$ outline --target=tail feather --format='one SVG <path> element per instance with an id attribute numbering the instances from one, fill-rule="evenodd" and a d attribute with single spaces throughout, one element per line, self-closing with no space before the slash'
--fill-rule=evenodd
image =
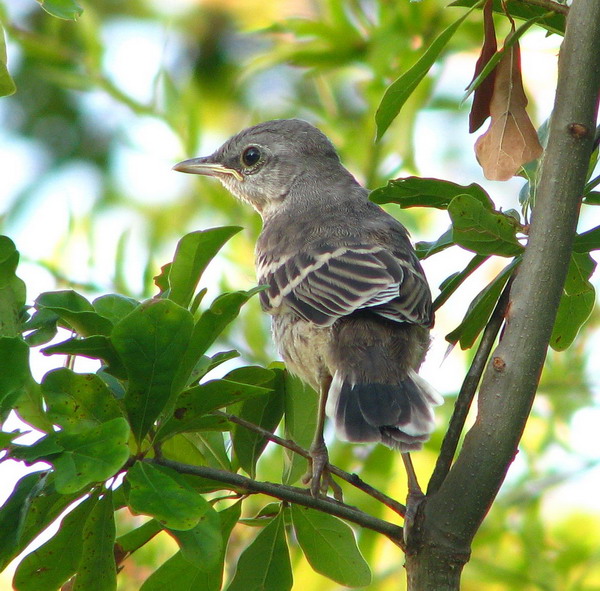
<path id="1" fill-rule="evenodd" d="M 327 407 L 327 414 L 335 420 L 336 431 L 341 438 L 354 442 L 380 441 L 390 447 L 404 451 L 411 451 L 420 449 L 435 427 L 433 407 L 442 403 L 442 398 L 429 384 L 411 369 L 405 378 L 394 384 L 372 383 L 355 383 L 347 377 L 342 376 L 339 371 L 335 373 L 329 392 Z"/>

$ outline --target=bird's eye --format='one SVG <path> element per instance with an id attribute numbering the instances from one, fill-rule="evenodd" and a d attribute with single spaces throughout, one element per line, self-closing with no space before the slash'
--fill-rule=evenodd
<path id="1" fill-rule="evenodd" d="M 249 167 L 253 166 L 258 163 L 261 157 L 261 152 L 259 148 L 255 146 L 251 146 L 246 148 L 242 154 L 242 162 L 245 166 Z"/>

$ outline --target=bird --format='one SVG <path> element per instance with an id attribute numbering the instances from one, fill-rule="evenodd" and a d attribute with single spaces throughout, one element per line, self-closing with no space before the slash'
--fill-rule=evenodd
<path id="1" fill-rule="evenodd" d="M 324 493 L 331 484 L 327 470 L 328 456 L 323 434 L 326 414 L 334 421 L 336 437 L 351 442 L 379 442 L 402 453 L 409 475 L 409 486 L 418 487 L 408 452 L 420 449 L 435 428 L 433 407 L 443 402 L 438 392 L 417 373 L 430 345 L 430 330 L 434 323 L 431 292 L 405 226 L 369 199 L 369 193 L 342 164 L 333 144 L 320 129 L 301 119 L 273 119 L 240 131 L 209 156 L 189 159 L 174 165 L 174 171 L 216 177 L 233 196 L 255 208 L 264 222 L 254 250 L 258 283 L 267 287 L 259 294 L 262 310 L 271 315 L 273 339 L 289 371 L 320 393 L 317 426 L 310 452 L 310 468 L 305 480 L 314 496 Z"/>

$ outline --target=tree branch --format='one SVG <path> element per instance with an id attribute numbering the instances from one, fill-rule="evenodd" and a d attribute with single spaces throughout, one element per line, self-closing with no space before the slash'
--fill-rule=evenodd
<path id="1" fill-rule="evenodd" d="M 379 501 L 403 517 L 405 516 L 406 509 L 405 505 L 386 495 L 382 492 L 363 481 L 358 475 L 349 473 L 333 465 L 328 463 L 327 468 L 330 472 L 355 487 Z M 224 417 L 230 422 L 235 423 L 259 434 L 269 440 L 307 459 L 311 457 L 309 451 L 303 448 L 291 440 L 282 438 L 259 426 L 234 415 L 221 411 L 213 411 L 213 414 Z"/>
<path id="2" fill-rule="evenodd" d="M 565 15 L 568 15 L 569 11 L 569 6 L 555 2 L 551 0 L 518 0 L 523 4 L 529 4 L 529 5 L 541 7 L 549 11 Z"/>
<path id="3" fill-rule="evenodd" d="M 404 548 L 403 533 L 403 528 L 391 523 L 372 516 L 355 508 L 328 497 L 322 497 L 318 498 L 311 496 L 309 491 L 305 489 L 267 482 L 260 482 L 238 474 L 206 466 L 198 466 L 186 464 L 162 458 L 144 460 L 145 462 L 168 467 L 180 473 L 193 475 L 221 482 L 232 486 L 234 490 L 243 490 L 250 494 L 261 493 L 281 500 L 315 509 L 341 518 L 386 536 L 399 547 Z"/>
<path id="4" fill-rule="evenodd" d="M 488 363 L 479 392 L 477 420 L 465 439 L 461 452 L 438 491 L 422 503 L 407 547 L 407 569 L 409 573 L 409 589 L 457 589 L 461 570 L 470 553 L 470 544 L 499 489 L 514 456 L 533 402 L 565 281 L 593 141 L 600 82 L 600 2 L 596 0 L 576 0 L 570 8 L 565 37 L 560 53 L 558 83 L 547 148 L 544 157 L 528 244 L 511 290 L 504 335 Z"/>
<path id="5" fill-rule="evenodd" d="M 529 4 L 532 6 L 540 6 L 545 9 L 554 12 L 565 15 L 569 14 L 569 7 L 565 4 L 560 4 L 551 0 L 518 0 L 523 4 Z"/>
<path id="6" fill-rule="evenodd" d="M 457 449 L 459 440 L 470 408 L 491 351 L 499 331 L 503 323 L 507 307 L 512 281 L 512 277 L 507 283 L 484 331 L 477 351 L 461 387 L 448 428 L 444 438 L 436 464 L 428 485 L 427 494 L 431 495 L 438 490 L 449 471 Z"/>

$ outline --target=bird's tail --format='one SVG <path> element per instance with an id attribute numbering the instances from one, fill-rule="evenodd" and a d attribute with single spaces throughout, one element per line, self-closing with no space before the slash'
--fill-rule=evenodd
<path id="1" fill-rule="evenodd" d="M 337 433 L 339 437 L 352 442 L 381 442 L 388 446 L 403 452 L 418 450 L 429 437 L 435 426 L 433 407 L 442 403 L 442 398 L 430 385 L 413 370 L 409 370 L 404 378 L 393 384 L 372 382 L 366 383 L 356 383 L 351 377 L 338 370 L 334 375 L 329 392 L 327 404 L 327 414 L 334 419 Z"/>

